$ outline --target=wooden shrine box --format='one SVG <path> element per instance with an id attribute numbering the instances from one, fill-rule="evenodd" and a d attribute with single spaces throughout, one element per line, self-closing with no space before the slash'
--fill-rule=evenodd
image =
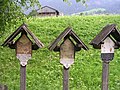
<path id="1" fill-rule="evenodd" d="M 49 50 L 51 50 L 60 52 L 60 63 L 62 64 L 67 68 L 69 68 L 72 63 L 73 65 L 75 56 L 75 51 L 80 51 L 81 49 L 82 48 L 86 50 L 88 50 L 88 48 L 81 40 L 73 31 L 72 28 L 69 27 L 65 29 L 53 42 L 49 47 Z"/>
<path id="2" fill-rule="evenodd" d="M 101 32 L 90 42 L 91 46 L 92 44 L 94 48 L 97 49 L 101 49 L 101 54 L 102 52 L 101 56 L 103 60 L 107 59 L 108 60 L 112 60 L 114 55 L 114 49 L 118 49 L 120 46 L 120 33 L 117 29 L 115 24 L 113 24 L 105 26 Z"/>
<path id="3" fill-rule="evenodd" d="M 26 24 L 22 24 L 19 28 L 8 37 L 2 45 L 3 46 L 8 46 L 12 49 L 15 49 L 16 51 L 16 57 L 20 60 L 20 64 L 23 66 L 24 66 L 26 65 L 28 60 L 31 58 L 32 54 L 32 50 L 37 50 L 38 48 L 42 48 L 44 46 L 40 40 L 38 40 L 38 38 L 28 29 Z M 14 40 L 20 33 L 21 35 L 18 39 L 14 41 Z M 32 40 L 30 40 L 30 39 L 31 36 L 31 39 L 34 39 Z"/>

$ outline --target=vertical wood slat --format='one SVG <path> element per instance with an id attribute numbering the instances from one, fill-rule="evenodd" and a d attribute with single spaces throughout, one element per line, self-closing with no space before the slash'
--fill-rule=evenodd
<path id="1" fill-rule="evenodd" d="M 102 90 L 108 90 L 108 82 L 109 70 L 109 62 L 104 62 L 103 60 L 103 64 L 102 77 Z"/>
<path id="2" fill-rule="evenodd" d="M 20 69 L 20 90 L 26 90 L 26 66 L 22 66 L 21 64 Z"/>
<path id="3" fill-rule="evenodd" d="M 69 90 L 69 68 L 65 68 L 65 66 L 63 66 L 63 90 Z"/>
<path id="4" fill-rule="evenodd" d="M 0 90 L 8 90 L 7 86 L 5 85 L 0 85 Z"/>

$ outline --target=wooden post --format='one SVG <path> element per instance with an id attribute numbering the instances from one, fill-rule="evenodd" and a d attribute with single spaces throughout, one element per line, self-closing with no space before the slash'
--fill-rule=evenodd
<path id="1" fill-rule="evenodd" d="M 63 90 L 69 90 L 69 67 L 74 63 L 75 51 L 73 42 L 68 38 L 64 38 L 64 42 L 61 44 L 60 51 L 60 63 L 63 64 Z"/>
<path id="2" fill-rule="evenodd" d="M 65 66 L 63 66 L 63 90 L 69 90 L 69 68 L 65 68 Z"/>
<path id="3" fill-rule="evenodd" d="M 115 42 L 109 37 L 107 37 L 104 41 L 103 45 L 102 43 L 101 46 L 101 58 L 103 62 L 103 66 L 102 75 L 102 90 L 108 90 L 108 83 L 109 69 L 109 63 L 112 59 L 113 61 L 114 55 L 114 50 Z"/>
<path id="4" fill-rule="evenodd" d="M 0 85 L 0 90 L 8 90 L 7 86 L 5 85 Z"/>
<path id="5" fill-rule="evenodd" d="M 103 62 L 102 77 L 102 83 L 101 90 L 108 90 L 108 85 L 109 69 L 109 65 L 110 61 L 112 61 L 114 57 L 114 50 L 119 48 L 120 47 L 119 43 L 115 43 L 118 42 L 119 42 L 120 35 L 119 30 L 118 32 L 115 24 L 112 24 L 110 25 L 105 26 L 102 30 L 90 43 L 95 49 L 101 49 L 101 58 Z"/>
<path id="6" fill-rule="evenodd" d="M 60 52 L 60 62 L 63 66 L 63 90 L 69 90 L 69 70 L 70 66 L 74 63 L 75 56 L 75 52 L 78 51 L 82 50 L 80 49 L 82 48 L 86 50 L 88 50 L 88 48 L 80 39 L 73 31 L 72 28 L 69 27 L 65 29 L 56 39 L 57 40 L 53 40 L 55 41 L 49 46 L 49 50 L 52 50 Z M 60 42 L 61 41 L 63 42 Z"/>
<path id="7" fill-rule="evenodd" d="M 102 90 L 108 90 L 108 82 L 109 70 L 109 62 L 107 62 L 103 61 L 103 65 L 102 76 Z"/>
<path id="8" fill-rule="evenodd" d="M 20 61 L 20 90 L 26 90 L 26 69 L 27 61 L 31 58 L 32 54 L 32 44 L 31 40 L 27 37 L 27 33 L 26 32 L 22 32 L 21 35 L 21 37 L 17 40 L 16 47 L 17 45 L 16 51 L 16 55 L 17 57 Z"/>
<path id="9" fill-rule="evenodd" d="M 20 69 L 20 90 L 26 90 L 26 66 L 22 66 L 21 64 Z"/>
<path id="10" fill-rule="evenodd" d="M 34 34 L 28 29 L 26 24 L 22 24 L 19 28 L 8 37 L 2 45 L 3 46 L 8 46 L 12 49 L 15 49 L 16 53 L 16 57 L 19 59 L 20 63 L 20 90 L 26 90 L 26 68 L 27 62 L 30 58 L 31 60 L 32 54 L 32 50 L 37 50 L 38 48 L 42 48 L 44 46 Z M 15 37 L 18 36 L 21 32 L 21 35 L 17 40 L 13 38 L 17 38 Z M 31 36 L 31 38 L 28 37 Z M 30 40 L 33 39 L 32 41 Z M 1 86 L 0 89 L 1 90 Z"/>

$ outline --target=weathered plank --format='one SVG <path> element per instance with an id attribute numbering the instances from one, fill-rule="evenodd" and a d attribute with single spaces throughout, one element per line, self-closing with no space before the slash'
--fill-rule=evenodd
<path id="1" fill-rule="evenodd" d="M 103 66 L 102 75 L 102 90 L 108 90 L 108 82 L 109 70 L 109 62 L 103 62 Z"/>
<path id="2" fill-rule="evenodd" d="M 60 63 L 62 64 L 67 68 L 68 68 L 74 63 L 75 53 L 75 47 L 73 42 L 68 38 L 62 43 L 62 44 L 60 48 Z"/>
<path id="3" fill-rule="evenodd" d="M 22 66 L 21 64 L 20 71 L 20 90 L 26 90 L 26 66 Z"/>
<path id="4" fill-rule="evenodd" d="M 69 68 L 65 68 L 63 65 L 63 90 L 69 90 Z"/>

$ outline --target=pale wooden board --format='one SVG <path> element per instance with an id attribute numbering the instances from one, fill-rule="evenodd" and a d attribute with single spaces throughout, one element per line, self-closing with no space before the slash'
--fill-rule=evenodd
<path id="1" fill-rule="evenodd" d="M 71 66 L 74 62 L 75 50 L 74 45 L 70 39 L 69 38 L 65 40 L 62 44 L 60 48 L 60 63 L 62 64 L 67 68 Z"/>
<path id="2" fill-rule="evenodd" d="M 107 37 L 104 41 L 104 44 L 101 44 L 101 53 L 114 53 L 114 48 L 115 44 L 113 40 L 111 38 Z"/>

